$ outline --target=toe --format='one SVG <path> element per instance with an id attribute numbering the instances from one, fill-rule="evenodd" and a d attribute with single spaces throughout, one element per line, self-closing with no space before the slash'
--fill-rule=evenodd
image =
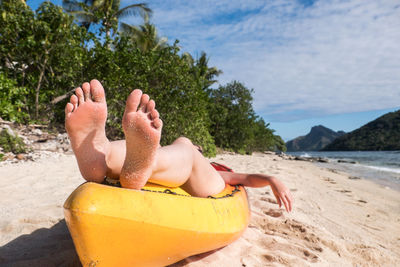
<path id="1" fill-rule="evenodd" d="M 78 97 L 76 95 L 72 95 L 70 99 L 70 102 L 73 106 L 73 110 L 76 110 L 78 106 Z"/>
<path id="2" fill-rule="evenodd" d="M 92 98 L 95 102 L 105 102 L 105 94 L 104 89 L 101 83 L 97 80 L 92 80 L 90 83 L 90 91 Z"/>
<path id="3" fill-rule="evenodd" d="M 147 105 L 146 108 L 145 112 L 150 113 L 150 115 L 155 108 L 155 102 L 154 100 L 150 100 Z"/>
<path id="4" fill-rule="evenodd" d="M 142 95 L 142 91 L 139 89 L 135 89 L 135 90 L 131 92 L 127 99 L 126 104 L 126 110 L 132 111 L 136 111 L 137 110 L 140 103 L 140 102 Z"/>
<path id="5" fill-rule="evenodd" d="M 149 99 L 150 99 L 149 95 L 145 94 L 143 94 L 141 98 L 139 109 L 140 109 L 144 112 L 146 112 L 146 108 L 148 103 L 149 103 Z"/>
<path id="6" fill-rule="evenodd" d="M 65 115 L 67 116 L 73 111 L 74 107 L 75 106 L 71 103 L 67 103 L 65 107 Z"/>
<path id="7" fill-rule="evenodd" d="M 152 120 L 154 120 L 158 118 L 159 118 L 159 112 L 156 110 L 154 108 L 150 114 Z"/>
<path id="8" fill-rule="evenodd" d="M 82 87 L 84 96 L 84 100 L 87 101 L 91 101 L 90 86 L 90 84 L 86 82 L 84 83 L 83 83 Z"/>
<path id="9" fill-rule="evenodd" d="M 153 125 L 156 129 L 160 129 L 162 126 L 162 120 L 158 118 L 157 118 L 153 120 Z"/>
<path id="10" fill-rule="evenodd" d="M 82 89 L 79 87 L 75 89 L 75 94 L 78 98 L 78 104 L 80 105 L 84 103 L 84 97 Z"/>

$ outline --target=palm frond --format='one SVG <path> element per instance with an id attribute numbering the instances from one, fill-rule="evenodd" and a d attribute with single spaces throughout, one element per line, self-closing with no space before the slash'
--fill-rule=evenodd
<path id="1" fill-rule="evenodd" d="M 122 22 L 120 26 L 120 32 L 125 35 L 128 36 L 136 36 L 142 34 L 142 32 L 140 28 L 136 26 L 125 23 Z"/>
<path id="2" fill-rule="evenodd" d="M 92 6 L 94 1 L 96 0 L 83 0 L 83 3 L 88 6 Z"/>
<path id="3" fill-rule="evenodd" d="M 91 7 L 92 7 L 93 10 L 95 10 L 99 9 L 104 6 L 106 5 L 107 0 L 88 0 L 86 1 L 91 3 L 87 5 Z"/>
<path id="4" fill-rule="evenodd" d="M 155 45 L 152 49 L 152 51 L 155 51 L 161 48 L 167 47 L 166 46 L 168 39 L 169 38 L 163 37 L 161 38 L 159 38 L 159 41 L 158 39 Z"/>
<path id="5" fill-rule="evenodd" d="M 97 20 L 96 16 L 93 13 L 81 10 L 77 11 L 69 12 L 71 14 L 79 21 L 77 22 L 96 22 Z"/>
<path id="6" fill-rule="evenodd" d="M 209 59 L 204 51 L 203 52 L 202 50 L 201 55 L 197 60 L 197 65 L 203 67 L 207 67 Z"/>
<path id="7" fill-rule="evenodd" d="M 82 10 L 82 3 L 75 0 L 63 0 L 62 4 L 63 8 L 66 12 L 72 12 Z"/>
<path id="8" fill-rule="evenodd" d="M 111 9 L 114 11 L 118 11 L 120 8 L 120 0 L 113 0 L 111 4 Z"/>
<path id="9" fill-rule="evenodd" d="M 147 22 L 150 16 L 151 18 L 152 11 L 145 3 L 141 3 L 139 4 L 135 4 L 127 6 L 115 12 L 113 15 L 119 18 L 132 15 L 137 16 L 135 15 L 139 15 L 146 21 L 147 19 Z"/>

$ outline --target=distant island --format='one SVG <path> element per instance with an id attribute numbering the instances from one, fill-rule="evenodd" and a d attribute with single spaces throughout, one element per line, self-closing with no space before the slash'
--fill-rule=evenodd
<path id="1" fill-rule="evenodd" d="M 328 128 L 321 125 L 317 125 L 319 126 L 314 126 L 308 134 L 304 136 L 301 136 L 289 141 L 286 143 L 287 151 L 291 152 L 300 151 L 319 151 L 325 147 L 338 137 L 342 136 L 346 133 L 342 131 L 336 132 Z"/>
<path id="2" fill-rule="evenodd" d="M 388 113 L 349 133 L 338 138 L 321 150 L 325 151 L 371 151 L 394 150 L 400 150 L 400 110 Z"/>

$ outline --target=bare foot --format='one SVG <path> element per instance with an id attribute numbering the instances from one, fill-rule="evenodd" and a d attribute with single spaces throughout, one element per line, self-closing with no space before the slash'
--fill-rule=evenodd
<path id="1" fill-rule="evenodd" d="M 70 101 L 65 108 L 65 126 L 70 139 L 72 148 L 74 152 L 82 175 L 86 180 L 96 182 L 102 182 L 106 174 L 107 169 L 106 160 L 106 153 L 109 148 L 109 142 L 105 134 L 105 126 L 107 115 L 107 108 L 104 89 L 98 80 L 93 80 L 89 83 L 85 83 L 80 87 L 75 90 L 75 95 L 72 95 Z"/>
<path id="2" fill-rule="evenodd" d="M 148 94 L 142 94 L 141 90 L 135 89 L 128 97 L 125 112 L 123 117 L 122 124 L 126 140 L 126 156 L 120 177 L 120 181 L 122 186 L 127 188 L 138 189 L 142 188 L 150 177 L 155 163 L 155 157 L 157 149 L 159 145 L 161 135 L 162 123 L 159 114 L 155 108 L 155 102 L 149 99 Z"/>

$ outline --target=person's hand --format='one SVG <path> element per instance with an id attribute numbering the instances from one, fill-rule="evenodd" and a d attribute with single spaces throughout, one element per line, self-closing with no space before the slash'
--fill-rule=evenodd
<path id="1" fill-rule="evenodd" d="M 281 207 L 283 203 L 287 212 L 289 212 L 292 210 L 293 198 L 289 189 L 279 180 L 274 177 L 273 176 L 271 180 L 270 178 L 270 185 L 274 195 L 280 207 Z"/>

